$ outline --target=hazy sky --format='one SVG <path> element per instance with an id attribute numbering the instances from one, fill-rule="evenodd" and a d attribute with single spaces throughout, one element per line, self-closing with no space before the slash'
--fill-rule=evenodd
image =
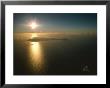
<path id="1" fill-rule="evenodd" d="M 40 32 L 38 31 L 45 32 L 92 32 L 97 31 L 97 14 L 95 13 L 14 13 L 14 32 Z M 28 26 L 25 26 L 30 22 L 34 20 L 35 21 L 36 19 L 36 21 L 39 26 L 35 29 L 34 30 L 32 29 Z"/>

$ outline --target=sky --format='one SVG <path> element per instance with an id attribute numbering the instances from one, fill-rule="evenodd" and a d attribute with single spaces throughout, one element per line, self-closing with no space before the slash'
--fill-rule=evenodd
<path id="1" fill-rule="evenodd" d="M 14 13 L 14 32 L 96 32 L 97 30 L 97 14 L 95 13 Z M 30 22 L 33 22 L 31 21 L 36 21 L 36 22 L 39 26 L 34 29 L 33 29 L 28 26 Z"/>

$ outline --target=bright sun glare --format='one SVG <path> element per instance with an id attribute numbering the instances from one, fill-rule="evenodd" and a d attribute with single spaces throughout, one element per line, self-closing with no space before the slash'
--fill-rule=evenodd
<path id="1" fill-rule="evenodd" d="M 30 29 L 34 29 L 38 27 L 39 26 L 36 22 L 32 22 L 28 25 L 32 28 Z"/>

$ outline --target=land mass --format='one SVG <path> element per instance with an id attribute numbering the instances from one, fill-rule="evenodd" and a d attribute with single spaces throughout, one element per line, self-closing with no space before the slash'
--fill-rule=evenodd
<path id="1" fill-rule="evenodd" d="M 35 42 L 42 41 L 55 40 L 69 40 L 66 38 L 48 38 L 38 37 L 34 37 L 30 39 L 28 39 L 28 41 Z"/>

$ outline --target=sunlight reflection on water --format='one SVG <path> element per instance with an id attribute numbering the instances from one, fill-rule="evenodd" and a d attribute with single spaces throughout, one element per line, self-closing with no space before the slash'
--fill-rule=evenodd
<path id="1" fill-rule="evenodd" d="M 40 43 L 38 42 L 30 42 L 30 48 L 29 46 L 30 56 L 30 62 L 32 66 L 32 68 L 34 71 L 41 72 L 44 70 L 44 61 L 42 52 Z M 31 38 L 34 37 L 38 37 L 37 34 L 32 34 Z"/>

